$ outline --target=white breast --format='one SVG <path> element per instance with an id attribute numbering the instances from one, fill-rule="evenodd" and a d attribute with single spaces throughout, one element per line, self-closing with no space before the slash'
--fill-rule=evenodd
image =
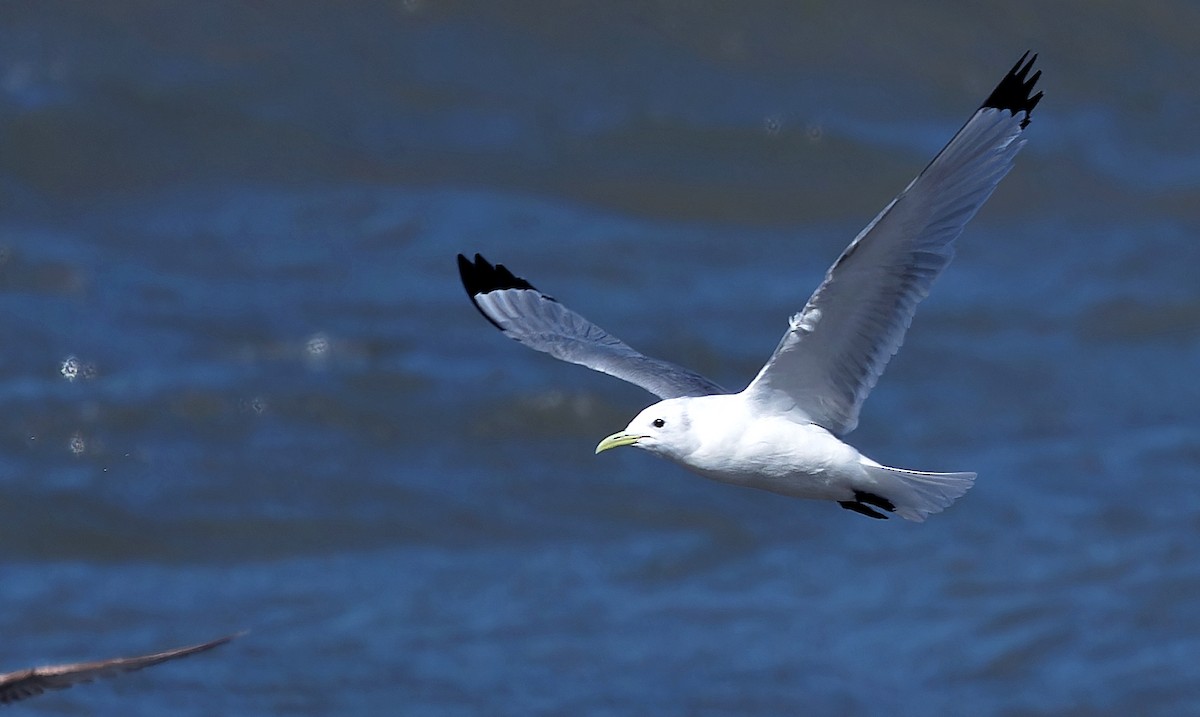
<path id="1" fill-rule="evenodd" d="M 693 428 L 702 438 L 694 452 L 674 459 L 691 471 L 714 480 L 806 498 L 844 498 L 846 482 L 862 476 L 861 454 L 819 426 L 809 423 L 800 423 L 778 415 L 754 416 L 737 395 L 691 399 L 690 414 Z"/>

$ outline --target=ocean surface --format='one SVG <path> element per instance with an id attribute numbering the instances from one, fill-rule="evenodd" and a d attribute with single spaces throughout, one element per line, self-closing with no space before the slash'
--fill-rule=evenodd
<path id="1" fill-rule="evenodd" d="M 1189 2 L 858 3 L 669 1 L 137 2 L 5 2 L 0 20 L 0 670 L 155 651 L 246 629 L 247 636 L 208 655 L 21 703 L 13 715 L 1192 715 L 1200 710 L 1200 8 Z M 740 389 L 754 375 L 840 250 L 929 160 L 1026 49 L 1040 51 L 1042 100 L 1015 169 L 973 223 L 864 410 L 851 442 L 881 463 L 928 470 L 977 470 L 976 488 L 927 524 L 869 520 L 836 507 L 711 483 L 636 450 L 593 455 L 593 448 L 654 399 L 637 388 L 527 350 L 497 333 L 472 309 L 456 277 L 455 253 L 482 251 L 635 346 Z"/>

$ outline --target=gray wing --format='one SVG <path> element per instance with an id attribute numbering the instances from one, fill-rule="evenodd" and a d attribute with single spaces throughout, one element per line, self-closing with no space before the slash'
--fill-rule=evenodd
<path id="1" fill-rule="evenodd" d="M 229 642 L 240 635 L 240 633 L 208 642 L 144 656 L 112 659 L 83 663 L 39 667 L 0 675 L 0 704 L 7 704 L 41 694 L 47 690 L 62 689 L 70 686 L 137 670 L 209 650 Z"/>
<path id="2" fill-rule="evenodd" d="M 1025 80 L 1037 55 L 1026 64 L 1027 52 L 929 166 L 855 238 L 827 273 L 825 279 L 801 312 L 792 317 L 789 329 L 768 362 L 744 393 L 778 412 L 800 411 L 810 420 L 837 434 L 849 433 L 856 426 L 861 405 L 902 342 L 918 303 L 927 295 L 933 282 L 953 257 L 955 240 L 1010 169 L 1024 141 L 1019 139 L 1041 94 L 1029 95 L 1041 71 Z"/>
<path id="3" fill-rule="evenodd" d="M 568 362 L 578 364 L 632 383 L 664 399 L 669 398 L 727 393 L 724 389 L 700 375 L 671 363 L 645 356 L 549 296 L 540 292 L 524 279 L 515 276 L 501 264 L 491 265 L 478 253 L 473 261 L 459 254 L 458 266 L 463 285 L 472 302 L 484 317 L 506 335 L 529 347 Z"/>

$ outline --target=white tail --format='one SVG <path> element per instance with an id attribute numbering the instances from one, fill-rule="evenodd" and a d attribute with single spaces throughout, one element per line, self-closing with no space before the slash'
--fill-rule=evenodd
<path id="1" fill-rule="evenodd" d="M 910 521 L 923 522 L 927 516 L 941 511 L 967 492 L 972 486 L 977 474 L 971 472 L 949 473 L 921 472 L 865 463 L 864 466 L 878 487 L 878 493 L 894 504 L 896 514 Z"/>

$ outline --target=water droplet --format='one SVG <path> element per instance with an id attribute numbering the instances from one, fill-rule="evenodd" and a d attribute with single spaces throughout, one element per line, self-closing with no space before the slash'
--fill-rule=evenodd
<path id="1" fill-rule="evenodd" d="M 309 356 L 313 358 L 322 358 L 327 354 L 330 348 L 330 343 L 327 337 L 323 334 L 316 334 L 308 339 L 306 346 L 306 350 Z"/>
<path id="2" fill-rule="evenodd" d="M 70 356 L 62 362 L 60 369 L 61 374 L 67 381 L 73 381 L 79 376 L 81 366 L 79 360 L 74 356 Z"/>
<path id="3" fill-rule="evenodd" d="M 85 452 L 87 447 L 86 442 L 81 433 L 77 432 L 71 436 L 69 443 L 69 450 L 75 455 L 79 455 Z"/>
<path id="4" fill-rule="evenodd" d="M 782 116 L 778 114 L 772 114 L 764 117 L 764 128 L 767 134 L 772 137 L 778 136 L 781 132 L 784 125 L 784 121 Z"/>
<path id="5" fill-rule="evenodd" d="M 252 413 L 258 415 L 262 415 L 267 411 L 268 407 L 266 399 L 262 397 L 255 397 L 240 401 L 240 408 L 243 413 Z"/>

